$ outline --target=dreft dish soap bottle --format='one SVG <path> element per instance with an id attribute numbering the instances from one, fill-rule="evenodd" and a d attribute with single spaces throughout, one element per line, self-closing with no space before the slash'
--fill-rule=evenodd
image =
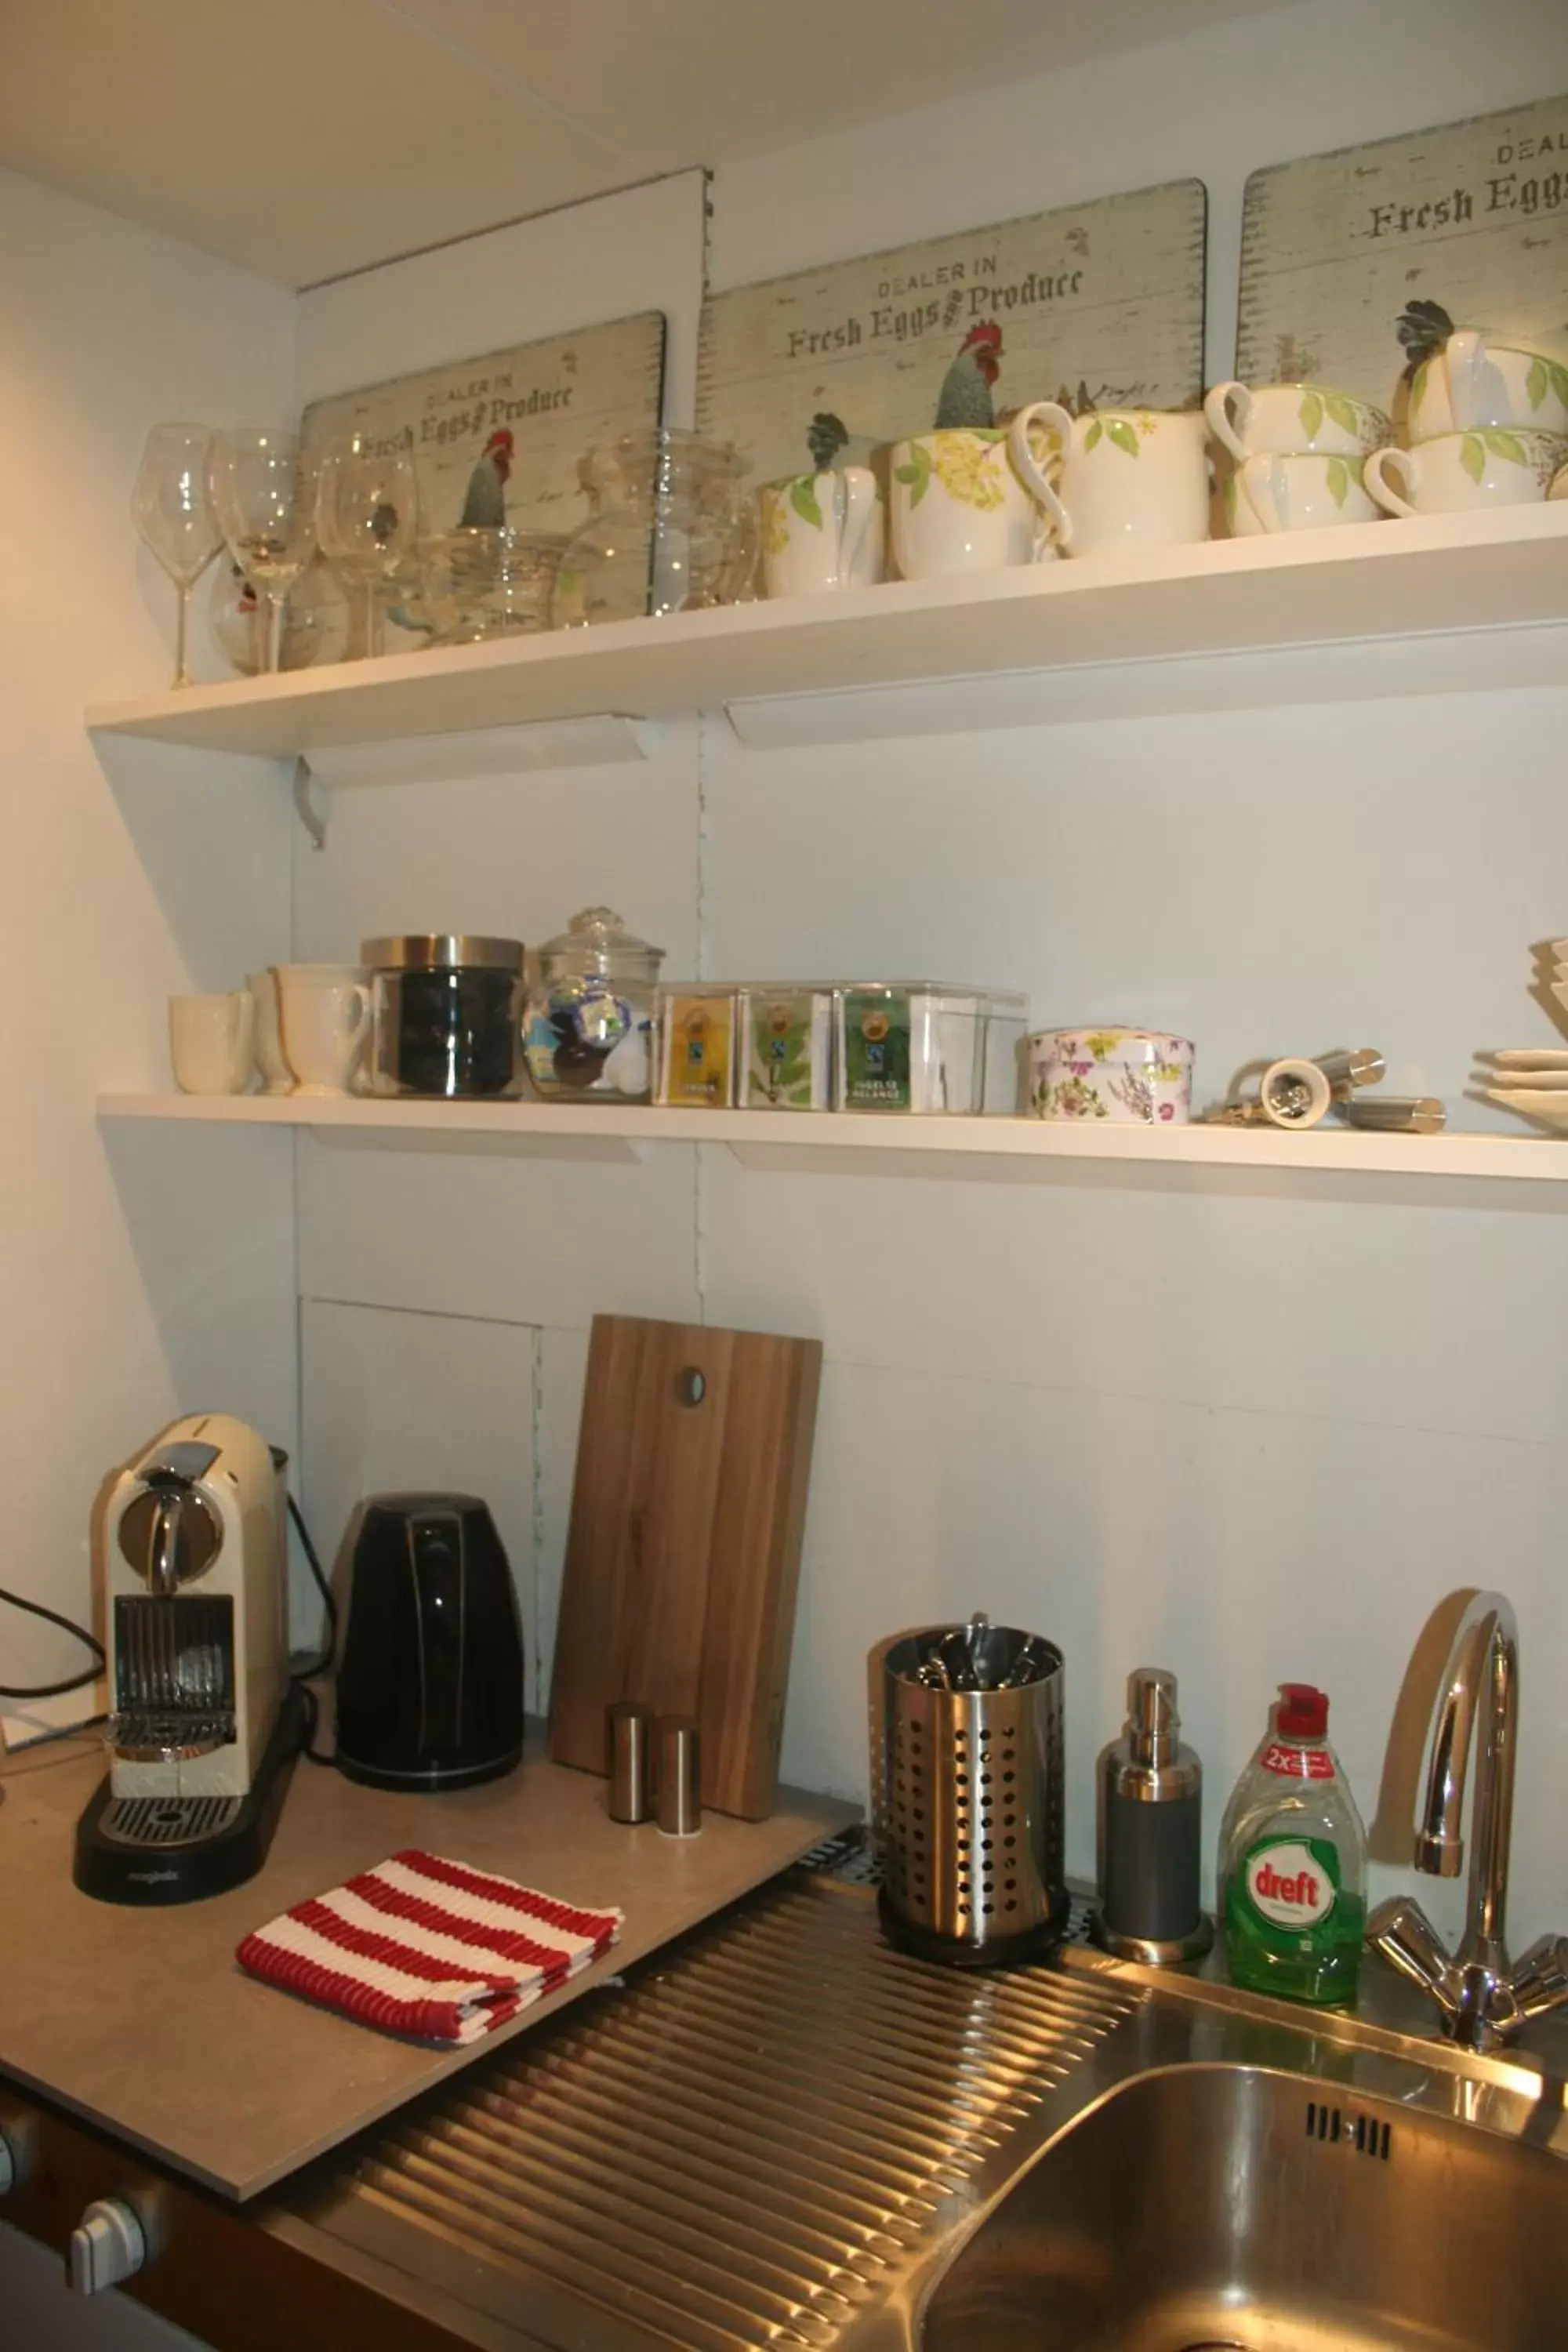
<path id="1" fill-rule="evenodd" d="M 1364 1925 L 1365 1831 L 1327 1735 L 1329 1701 L 1315 1686 L 1283 1685 L 1267 1734 L 1236 1787 L 1222 1825 L 1219 1859 L 1220 1903 L 1232 1979 L 1243 1987 L 1281 1997 L 1322 2005 L 1351 2003 L 1355 1996 Z"/>

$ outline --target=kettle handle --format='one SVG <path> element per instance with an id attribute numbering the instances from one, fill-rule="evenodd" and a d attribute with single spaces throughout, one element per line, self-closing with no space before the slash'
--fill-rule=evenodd
<path id="1" fill-rule="evenodd" d="M 464 1626 L 466 1591 L 465 1530 L 461 1514 L 422 1517 L 411 1522 L 407 1538 L 418 1629 L 419 1713 L 419 1749 L 426 1758 L 461 1745 L 464 1707 Z M 426 1557 L 428 1543 L 438 1531 L 455 1535 L 456 1579 L 445 1574 L 447 1564 Z"/>

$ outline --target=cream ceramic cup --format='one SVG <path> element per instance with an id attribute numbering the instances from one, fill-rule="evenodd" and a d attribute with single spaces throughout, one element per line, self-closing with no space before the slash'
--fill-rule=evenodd
<path id="1" fill-rule="evenodd" d="M 1214 387 L 1205 398 L 1205 414 L 1215 438 L 1239 462 L 1256 455 L 1315 453 L 1358 457 L 1393 439 L 1393 425 L 1387 415 L 1352 394 L 1310 381 L 1250 387 L 1234 380 Z"/>
<path id="2" fill-rule="evenodd" d="M 1373 452 L 1364 462 L 1364 481 L 1369 493 L 1391 514 L 1402 516 L 1443 512 L 1478 511 L 1544 501 L 1555 474 L 1568 459 L 1568 436 L 1504 428 L 1479 428 L 1446 434 L 1406 449 L 1392 447 Z"/>
<path id="3" fill-rule="evenodd" d="M 247 985 L 254 1005 L 254 1061 L 263 1081 L 262 1092 L 272 1097 L 290 1094 L 295 1081 L 283 1054 L 280 1034 L 280 1010 L 276 968 L 269 967 L 247 976 Z"/>
<path id="4" fill-rule="evenodd" d="M 764 592 L 769 598 L 829 592 L 880 583 L 884 575 L 884 515 L 874 474 L 867 467 L 847 467 L 797 476 L 766 485 L 758 492 Z"/>
<path id="5" fill-rule="evenodd" d="M 1548 493 L 1549 499 L 1561 500 L 1568 499 L 1568 465 L 1564 465 L 1554 477 Z"/>
<path id="6" fill-rule="evenodd" d="M 1060 469 L 1057 487 L 1064 517 L 1058 537 L 1064 551 L 1081 556 L 1205 541 L 1209 535 L 1210 470 L 1205 446 L 1205 420 L 1201 413 L 1123 408 L 1089 413 L 1077 418 L 1054 401 L 1026 406 L 1014 419 L 1008 435 L 1013 464 L 1038 498 L 1049 496 L 1051 487 L 1030 446 L 1030 426 L 1044 425 L 1053 447 L 1047 462 Z"/>
<path id="7" fill-rule="evenodd" d="M 292 1092 L 306 1097 L 341 1096 L 348 1092 L 368 1037 L 372 1014 L 370 975 L 364 967 L 320 964 L 287 964 L 277 967 L 282 1048 L 297 1083 Z"/>
<path id="8" fill-rule="evenodd" d="M 176 1083 L 183 1091 L 196 1095 L 234 1095 L 245 1092 L 253 1075 L 254 1003 L 247 990 L 232 992 L 174 996 L 169 1003 L 171 1060 Z"/>
<path id="9" fill-rule="evenodd" d="M 1002 431 L 941 429 L 895 444 L 891 451 L 889 518 L 892 554 L 900 575 L 910 580 L 996 570 L 1054 558 L 1064 516 L 1055 491 L 1032 460 L 1027 484 L 1009 457 L 1009 436 Z"/>
<path id="10" fill-rule="evenodd" d="M 1568 364 L 1542 352 L 1490 341 L 1481 330 L 1461 329 L 1418 367 L 1412 381 L 1406 416 L 1410 441 L 1424 442 L 1453 432 L 1482 428 L 1512 428 L 1559 434 L 1568 433 Z"/>
<path id="11" fill-rule="evenodd" d="M 1231 535 L 1236 538 L 1381 520 L 1383 513 L 1363 487 L 1361 458 L 1314 454 L 1259 455 L 1243 459 L 1226 484 L 1225 505 Z"/>

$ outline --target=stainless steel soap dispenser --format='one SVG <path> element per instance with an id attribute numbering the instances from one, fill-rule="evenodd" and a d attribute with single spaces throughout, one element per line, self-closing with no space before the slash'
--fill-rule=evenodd
<path id="1" fill-rule="evenodd" d="M 1202 1767 L 1195 1751 L 1181 1743 L 1175 1675 L 1160 1668 L 1138 1667 L 1128 1676 L 1128 1717 L 1121 1736 L 1104 1748 L 1099 1761 L 1100 1900 L 1089 1922 L 1095 1942 L 1120 1957 L 1162 1967 L 1196 1958 L 1210 1948 L 1214 1926 L 1200 1906 Z"/>

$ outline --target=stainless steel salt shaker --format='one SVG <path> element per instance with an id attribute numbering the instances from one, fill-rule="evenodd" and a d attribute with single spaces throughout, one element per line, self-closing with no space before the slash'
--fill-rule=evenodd
<path id="1" fill-rule="evenodd" d="M 1202 1768 L 1195 1751 L 1181 1744 L 1176 1677 L 1162 1668 L 1139 1667 L 1128 1678 L 1128 1717 L 1121 1737 L 1108 1745 L 1100 1758 L 1100 1899 L 1089 1924 L 1095 1941 L 1116 1955 L 1159 1967 L 1198 1958 L 1213 1942 L 1213 1925 L 1200 1906 Z"/>

